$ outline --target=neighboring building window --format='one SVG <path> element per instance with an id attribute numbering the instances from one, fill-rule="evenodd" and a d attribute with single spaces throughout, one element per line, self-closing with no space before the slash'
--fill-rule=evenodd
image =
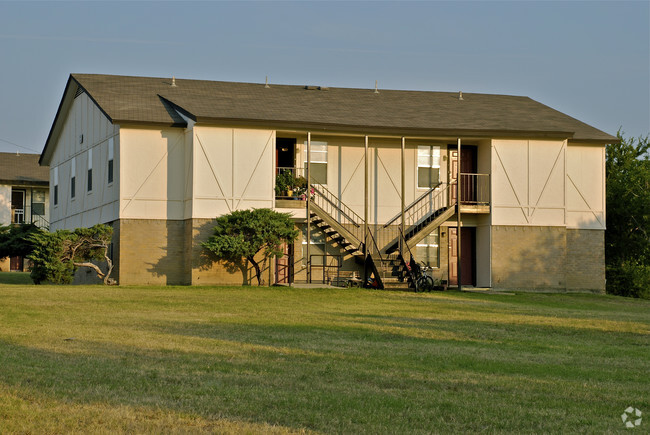
<path id="1" fill-rule="evenodd" d="M 310 248 L 310 254 L 312 261 L 312 266 L 321 265 L 323 264 L 325 249 L 325 239 L 324 234 L 320 231 L 312 229 L 310 235 L 311 239 Z M 306 262 L 305 260 L 307 249 L 307 236 L 306 225 L 302 225 L 302 238 L 303 260 L 303 265 L 306 266 Z"/>
<path id="2" fill-rule="evenodd" d="M 327 153 L 328 155 L 327 146 L 328 148 L 327 142 L 311 141 L 310 152 L 311 163 L 310 167 L 311 173 L 310 177 L 314 183 L 321 184 L 327 184 Z M 304 167 L 307 168 L 307 143 L 305 140 L 304 145 Z"/>
<path id="3" fill-rule="evenodd" d="M 42 190 L 34 190 L 32 195 L 32 216 L 45 216 L 45 198 L 46 192 Z"/>
<path id="4" fill-rule="evenodd" d="M 416 247 L 416 256 L 419 262 L 423 262 L 427 265 L 433 267 L 439 267 L 439 227 L 415 245 Z"/>
<path id="5" fill-rule="evenodd" d="M 108 166 L 107 171 L 108 177 L 107 181 L 108 183 L 112 183 L 113 182 L 113 178 L 114 152 L 114 145 L 113 138 L 110 138 L 108 144 Z"/>
<path id="6" fill-rule="evenodd" d="M 418 146 L 418 158 L 417 163 L 418 188 L 428 188 L 435 187 L 440 183 L 439 179 L 440 165 L 440 146 L 433 146 L 428 145 L 424 146 Z"/>
<path id="7" fill-rule="evenodd" d="M 53 181 L 54 185 L 53 192 L 53 202 L 55 206 L 58 205 L 58 167 L 53 168 Z"/>
<path id="8" fill-rule="evenodd" d="M 87 191 L 90 192 L 92 191 L 92 149 L 88 149 L 88 161 L 87 182 Z"/>
<path id="9" fill-rule="evenodd" d="M 74 157 L 71 160 L 71 171 L 70 188 L 70 192 L 71 198 L 75 198 L 76 194 L 76 161 Z"/>

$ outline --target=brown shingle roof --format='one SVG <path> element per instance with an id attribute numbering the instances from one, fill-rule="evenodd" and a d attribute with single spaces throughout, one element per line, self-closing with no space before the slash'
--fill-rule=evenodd
<path id="1" fill-rule="evenodd" d="M 34 154 L 0 153 L 0 183 L 4 183 L 16 185 L 45 185 L 49 184 L 49 168 L 46 166 L 39 166 L 39 154 Z"/>
<path id="2" fill-rule="evenodd" d="M 174 87 L 170 78 L 161 78 L 82 74 L 71 74 L 66 94 L 80 86 L 109 118 L 114 123 L 147 123 L 179 126 L 185 124 L 174 108 L 195 121 L 209 123 L 242 123 L 285 128 L 324 129 L 405 135 L 420 134 L 479 137 L 555 137 L 568 138 L 574 141 L 612 142 L 617 139 L 610 135 L 527 97 L 515 96 L 465 93 L 460 101 L 458 93 L 413 91 L 381 90 L 377 93 L 370 89 L 336 88 L 308 90 L 305 86 L 271 85 L 268 89 L 262 84 L 176 79 Z M 53 135 L 59 114 L 58 112 L 46 148 Z"/>

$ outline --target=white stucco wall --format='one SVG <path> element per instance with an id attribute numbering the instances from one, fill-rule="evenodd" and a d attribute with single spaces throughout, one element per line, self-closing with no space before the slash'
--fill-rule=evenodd
<path id="1" fill-rule="evenodd" d="M 236 210 L 256 208 L 272 208 L 274 203 L 275 157 L 275 131 L 262 129 L 222 128 L 193 125 L 193 169 L 192 218 L 212 218 Z"/>
<path id="2" fill-rule="evenodd" d="M 575 229 L 605 229 L 605 146 L 577 145 L 570 144 L 567 151 L 567 227 Z"/>
<path id="3" fill-rule="evenodd" d="M 110 222 L 118 217 L 118 194 L 119 178 L 118 173 L 119 151 L 119 127 L 111 123 L 86 94 L 80 94 L 73 102 L 65 119 L 63 128 L 55 146 L 50 165 L 50 228 L 54 230 L 64 228 L 88 227 L 96 224 Z M 109 184 L 107 180 L 108 144 L 111 137 L 114 142 L 114 182 Z M 93 188 L 88 192 L 87 179 L 89 149 L 92 149 Z M 70 190 L 71 164 L 73 157 L 75 161 L 76 192 L 75 199 L 71 198 Z M 54 169 L 58 167 L 58 205 L 54 204 Z M 83 134 L 83 141 L 79 140 Z"/>
<path id="4" fill-rule="evenodd" d="M 120 129 L 120 143 L 119 147 L 120 159 L 119 169 L 120 173 L 120 194 L 119 217 L 138 219 L 185 219 L 185 192 L 189 189 L 188 170 L 185 148 L 185 134 L 182 128 L 145 128 L 141 126 L 133 127 L 122 125 Z"/>
<path id="5" fill-rule="evenodd" d="M 7 225 L 11 223 L 11 185 L 0 185 L 0 225 Z"/>
<path id="6" fill-rule="evenodd" d="M 565 205 L 566 141 L 502 140 L 492 140 L 492 179 L 492 225 L 501 225 L 565 226 Z"/>

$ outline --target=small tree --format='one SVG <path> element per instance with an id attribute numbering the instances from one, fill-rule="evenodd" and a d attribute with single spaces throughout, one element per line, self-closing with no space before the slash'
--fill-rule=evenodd
<path id="1" fill-rule="evenodd" d="M 202 246 L 218 259 L 237 264 L 244 259 L 251 263 L 255 270 L 258 285 L 262 285 L 260 262 L 255 258 L 258 253 L 264 253 L 263 262 L 271 255 L 277 256 L 283 254 L 280 248 L 283 243 L 292 243 L 300 233 L 295 228 L 289 214 L 281 213 L 269 209 L 237 210 L 217 218 L 214 233 Z"/>
<path id="2" fill-rule="evenodd" d="M 88 228 L 78 228 L 73 231 L 59 230 L 53 233 L 42 232 L 32 235 L 35 248 L 29 257 L 34 263 L 31 276 L 35 283 L 39 283 L 43 281 L 48 281 L 59 284 L 66 284 L 72 282 L 76 269 L 80 267 L 89 267 L 97 273 L 98 278 L 103 279 L 104 284 L 112 283 L 110 276 L 113 268 L 113 264 L 108 254 L 113 231 L 111 226 L 101 224 Z M 99 266 L 92 262 L 104 260 L 107 264 L 107 271 L 103 272 Z"/>

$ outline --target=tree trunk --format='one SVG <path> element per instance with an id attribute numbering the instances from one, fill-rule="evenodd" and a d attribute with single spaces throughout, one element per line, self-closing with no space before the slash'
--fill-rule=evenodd
<path id="1" fill-rule="evenodd" d="M 262 286 L 261 279 L 261 270 L 258 263 L 255 261 L 253 256 L 249 256 L 251 257 L 247 257 L 247 259 L 253 266 L 255 270 L 257 281 L 258 279 L 258 286 Z"/>

